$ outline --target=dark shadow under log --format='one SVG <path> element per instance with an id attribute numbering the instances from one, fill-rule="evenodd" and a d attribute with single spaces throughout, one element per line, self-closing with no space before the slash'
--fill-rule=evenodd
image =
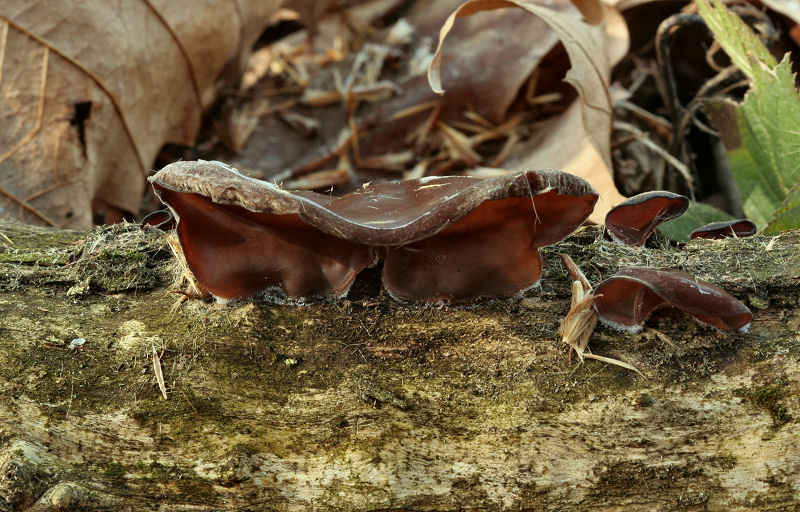
<path id="1" fill-rule="evenodd" d="M 377 283 L 377 271 L 368 271 L 344 301 L 301 307 L 248 303 L 225 306 L 193 299 L 180 304 L 173 283 L 178 270 L 163 234 L 123 224 L 88 232 L 62 232 L 0 222 L 0 510 L 623 510 L 787 510 L 800 502 L 800 304 L 800 231 L 773 237 L 692 241 L 684 248 L 629 248 L 604 242 L 598 228 L 586 228 L 546 252 L 542 288 L 517 301 L 490 302 L 460 308 L 406 307 L 387 298 Z M 641 334 L 631 335 L 598 328 L 588 345 L 596 353 L 634 363 L 646 377 L 595 361 L 571 362 L 555 331 L 569 307 L 569 283 L 556 254 L 568 252 L 594 283 L 627 265 L 676 267 L 722 287 L 749 305 L 755 315 L 749 334 L 723 334 L 673 310 L 656 311 Z M 152 368 L 155 347 L 168 397 L 164 401 Z"/>

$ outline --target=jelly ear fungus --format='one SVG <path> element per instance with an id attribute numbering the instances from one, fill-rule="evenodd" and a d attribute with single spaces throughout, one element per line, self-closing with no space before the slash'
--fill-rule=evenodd
<path id="1" fill-rule="evenodd" d="M 637 246 L 641 247 L 656 227 L 661 223 L 680 216 L 688 209 L 689 201 L 685 196 L 666 191 L 652 191 L 633 196 L 622 202 L 610 210 L 605 219 L 606 232 L 612 240 L 620 244 Z"/>
<path id="2" fill-rule="evenodd" d="M 540 248 L 560 241 L 581 225 L 592 211 L 597 195 L 589 185 L 575 176 L 557 171 L 533 171 L 486 180 L 464 177 L 438 178 L 425 183 L 407 182 L 415 190 L 428 186 L 445 186 L 449 182 L 456 182 L 465 188 L 456 197 L 440 196 L 431 211 L 452 209 L 456 205 L 446 206 L 442 200 L 464 202 L 470 207 L 461 207 L 459 212 L 442 217 L 447 220 L 421 237 L 387 248 L 383 271 L 384 287 L 395 299 L 432 302 L 466 302 L 482 297 L 509 297 L 538 284 L 542 271 Z"/>
<path id="3" fill-rule="evenodd" d="M 701 322 L 711 325 L 723 331 L 739 330 L 746 332 L 752 317 L 751 311 L 734 297 L 715 285 L 699 280 L 684 272 L 671 269 L 657 269 L 634 267 L 622 268 L 618 273 L 599 284 L 595 290 L 594 306 L 602 321 L 607 325 L 625 330 L 638 331 L 653 311 L 661 307 L 672 306 L 687 312 Z"/>
<path id="4" fill-rule="evenodd" d="M 177 233 L 187 261 L 196 278 L 215 296 L 226 299 L 264 295 L 277 299 L 335 298 L 346 294 L 359 271 L 375 264 L 384 253 L 383 282 L 388 293 L 396 299 L 432 302 L 465 302 L 481 297 L 508 297 L 538 283 L 542 267 L 540 248 L 563 239 L 584 222 L 594 207 L 598 194 L 583 179 L 558 171 L 531 171 L 485 179 L 459 176 L 433 177 L 394 183 L 369 184 L 339 198 L 307 191 L 287 191 L 274 184 L 249 178 L 221 163 L 200 161 L 172 163 L 150 178 L 156 193 L 177 218 Z"/>
<path id="5" fill-rule="evenodd" d="M 690 235 L 690 239 L 700 238 L 713 239 L 720 239 L 737 237 L 740 238 L 754 235 L 757 231 L 757 227 L 752 221 L 745 219 L 738 219 L 736 220 L 717 222 L 704 225 L 692 231 Z"/>
<path id="6" fill-rule="evenodd" d="M 271 184 L 249 178 L 220 163 L 199 161 L 170 164 L 150 178 L 157 196 L 169 207 L 177 221 L 176 232 L 187 263 L 198 282 L 218 299 L 233 299 L 264 295 L 276 300 L 336 297 L 346 295 L 359 270 L 377 263 L 375 248 L 323 233 L 302 219 L 299 212 L 311 207 L 305 204 L 323 205 L 333 199 L 328 196 L 311 193 L 290 194 Z"/>

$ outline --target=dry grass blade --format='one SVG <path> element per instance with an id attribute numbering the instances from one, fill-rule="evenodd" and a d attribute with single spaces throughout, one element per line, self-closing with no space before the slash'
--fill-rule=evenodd
<path id="1" fill-rule="evenodd" d="M 177 236 L 174 232 L 167 236 L 168 245 L 178 264 L 177 267 L 178 271 L 175 277 L 175 281 L 178 287 L 183 288 L 186 284 L 186 290 L 185 295 L 199 298 L 208 297 L 209 294 L 205 288 L 197 282 L 189 267 Z"/>
<path id="2" fill-rule="evenodd" d="M 540 105 L 554 103 L 561 101 L 563 97 L 562 93 L 554 92 L 552 93 L 542 94 L 529 99 L 528 102 L 531 105 Z"/>
<path id="3" fill-rule="evenodd" d="M 290 99 L 282 101 L 276 104 L 274 104 L 267 102 L 261 107 L 254 108 L 252 113 L 250 115 L 253 117 L 260 117 L 275 114 L 275 113 L 295 107 L 300 102 L 295 98 L 290 98 Z"/>
<path id="4" fill-rule="evenodd" d="M 343 128 L 337 137 L 336 143 L 331 147 L 321 156 L 303 164 L 298 167 L 278 173 L 271 178 L 272 182 L 280 183 L 299 178 L 301 176 L 322 170 L 327 166 L 335 161 L 348 151 L 352 144 L 353 136 L 348 124 L 348 127 Z"/>
<path id="5" fill-rule="evenodd" d="M 340 103 L 342 100 L 342 96 L 340 92 L 336 91 L 330 91 L 308 88 L 299 99 L 299 103 L 306 106 L 316 107 L 320 107 L 334 105 Z"/>
<path id="6" fill-rule="evenodd" d="M 438 122 L 437 125 L 441 131 L 445 138 L 446 144 L 451 154 L 451 158 L 456 161 L 460 160 L 470 167 L 474 167 L 478 165 L 482 158 L 479 154 L 472 149 L 470 140 L 465 135 L 442 122 Z"/>
<path id="7" fill-rule="evenodd" d="M 152 345 L 152 356 L 154 372 L 160 390 L 164 400 L 167 400 L 167 392 L 164 378 L 161 366 L 160 358 L 156 350 L 154 345 Z"/>
<path id="8" fill-rule="evenodd" d="M 434 105 L 429 115 L 419 128 L 410 133 L 406 140 L 409 143 L 413 143 L 418 148 L 422 148 L 426 143 L 435 126 L 439 120 L 445 103 L 440 101 Z"/>
<path id="9" fill-rule="evenodd" d="M 473 147 L 478 145 L 488 140 L 505 138 L 510 136 L 521 123 L 523 119 L 522 115 L 518 114 L 518 115 L 513 116 L 498 126 L 487 130 L 470 138 Z"/>
<path id="10" fill-rule="evenodd" d="M 672 123 L 666 119 L 650 112 L 627 100 L 620 100 L 615 103 L 615 107 L 622 108 L 631 113 L 637 119 L 647 125 L 647 127 L 657 134 L 661 138 L 668 141 L 672 136 L 674 129 Z"/>
<path id="11" fill-rule="evenodd" d="M 351 181 L 353 177 L 352 169 L 349 160 L 345 154 L 340 157 L 339 165 L 334 169 L 319 171 L 304 175 L 295 179 L 290 180 L 284 183 L 285 187 L 292 190 L 311 190 L 327 188 L 335 185 L 347 183 Z"/>
<path id="12" fill-rule="evenodd" d="M 477 134 L 484 133 L 491 129 L 479 124 L 453 120 L 454 121 L 449 121 L 452 127 L 456 128 L 465 132 L 469 132 Z"/>
<path id="13" fill-rule="evenodd" d="M 347 109 L 347 122 L 351 135 L 351 140 L 352 152 L 355 163 L 357 166 L 361 166 L 359 143 L 360 132 L 359 127 L 356 121 L 356 111 L 358 104 L 358 102 L 351 88 L 348 92 L 346 105 Z"/>
<path id="14" fill-rule="evenodd" d="M 594 295 L 584 290 L 583 286 L 580 281 L 573 281 L 572 290 L 573 294 L 571 309 L 563 319 L 558 332 L 562 337 L 562 341 L 570 347 L 570 358 L 573 349 L 582 362 L 589 340 L 597 324 L 598 316 L 593 307 Z"/>
<path id="15" fill-rule="evenodd" d="M 396 171 L 400 172 L 405 171 L 410 163 L 414 160 L 415 156 L 412 151 L 405 151 L 401 152 L 385 154 L 380 156 L 361 158 L 360 163 L 360 168 L 373 169 L 378 169 L 388 171 Z"/>
<path id="16" fill-rule="evenodd" d="M 278 117 L 297 132 L 306 137 L 310 137 L 319 132 L 320 128 L 320 124 L 318 120 L 311 118 L 290 110 L 281 110 L 277 112 Z"/>
<path id="17" fill-rule="evenodd" d="M 375 102 L 384 100 L 400 93 L 400 88 L 392 82 L 384 81 L 378 83 L 362 86 L 355 86 L 345 90 L 349 92 L 329 91 L 309 88 L 305 90 L 298 103 L 307 106 L 318 107 L 331 106 L 346 101 L 348 95 L 351 91 L 356 100 L 360 101 Z"/>
<path id="18" fill-rule="evenodd" d="M 171 314 L 172 314 L 176 313 L 183 303 L 187 301 L 189 297 L 185 294 L 181 294 L 179 298 L 171 305 L 169 310 Z"/>
<path id="19" fill-rule="evenodd" d="M 390 116 L 387 120 L 389 121 L 393 121 L 397 120 L 420 113 L 426 110 L 432 109 L 440 105 L 441 101 L 437 100 L 433 100 L 428 102 L 420 103 L 396 112 Z"/>
<path id="20" fill-rule="evenodd" d="M 1 238 L 9 244 L 13 246 L 14 244 L 12 240 L 4 233 L 0 232 L 0 238 Z"/>
<path id="21" fill-rule="evenodd" d="M 430 164 L 429 160 L 422 160 L 415 165 L 412 169 L 408 171 L 403 174 L 403 179 L 407 180 L 412 179 L 417 179 L 421 178 L 426 175 L 428 169 Z"/>
<path id="22" fill-rule="evenodd" d="M 521 139 L 520 135 L 515 131 L 510 133 L 503 146 L 499 152 L 488 163 L 489 166 L 494 167 L 498 167 L 504 163 L 515 151 Z"/>
<path id="23" fill-rule="evenodd" d="M 641 373 L 638 369 L 628 363 L 615 359 L 593 354 L 588 348 L 588 343 L 598 321 L 598 315 L 593 306 L 594 299 L 603 295 L 595 296 L 592 292 L 592 287 L 582 272 L 568 254 L 561 254 L 562 263 L 573 280 L 572 287 L 572 297 L 570 310 L 561 322 L 558 332 L 562 337 L 562 341 L 569 346 L 570 362 L 573 349 L 582 363 L 585 358 L 593 359 Z"/>
<path id="24" fill-rule="evenodd" d="M 610 364 L 624 368 L 635 372 L 644 377 L 644 374 L 640 371 L 634 366 L 626 362 L 615 359 L 597 355 L 588 352 L 584 354 L 585 358 L 593 359 Z"/>
<path id="25" fill-rule="evenodd" d="M 482 116 L 476 112 L 471 107 L 463 113 L 464 117 L 490 130 L 495 128 L 495 125 L 487 120 Z"/>

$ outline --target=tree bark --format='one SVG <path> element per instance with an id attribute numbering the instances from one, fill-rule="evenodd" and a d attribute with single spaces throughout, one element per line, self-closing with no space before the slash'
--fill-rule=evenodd
<path id="1" fill-rule="evenodd" d="M 515 301 L 487 301 L 468 307 L 417 307 L 395 303 L 380 290 L 378 270 L 365 271 L 347 300 L 302 306 L 243 303 L 224 305 L 192 298 L 181 303 L 176 283 L 181 272 L 162 232 L 121 224 L 88 232 L 58 231 L 0 222 L 0 510 L 796 510 L 800 503 L 800 303 L 800 231 L 739 240 L 693 241 L 680 250 L 660 242 L 641 250 L 604 242 L 598 228 L 585 228 L 546 252 L 542 287 Z M 723 334 L 674 309 L 656 311 L 640 334 L 626 334 L 598 327 L 589 344 L 593 352 L 634 364 L 643 375 L 595 361 L 571 361 L 556 329 L 569 307 L 569 281 L 555 255 L 568 252 L 594 283 L 627 265 L 679 268 L 724 288 L 749 305 L 755 314 L 749 333 Z M 157 382 L 155 366 L 164 374 L 165 400 Z"/>

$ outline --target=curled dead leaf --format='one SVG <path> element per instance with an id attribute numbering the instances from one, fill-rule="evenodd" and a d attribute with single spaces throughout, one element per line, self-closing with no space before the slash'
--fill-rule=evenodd
<path id="1" fill-rule="evenodd" d="M 601 194 L 603 200 L 590 218 L 594 222 L 601 222 L 607 210 L 623 198 L 614 185 L 610 152 L 610 142 L 613 113 L 613 100 L 609 81 L 612 65 L 620 60 L 627 51 L 627 31 L 625 23 L 615 8 L 604 5 L 600 0 L 568 2 L 562 0 L 545 4 L 533 1 L 515 0 L 468 0 L 452 13 L 441 28 L 438 46 L 428 70 L 428 81 L 435 92 L 443 93 L 441 70 L 445 41 L 457 18 L 473 15 L 483 11 L 514 7 L 519 8 L 543 20 L 563 44 L 572 66 L 564 79 L 577 90 L 580 98 L 561 118 L 553 120 L 551 128 L 560 128 L 557 138 L 555 129 L 541 131 L 544 137 L 534 138 L 525 150 L 521 150 L 504 167 L 532 168 L 553 167 L 564 169 L 589 181 Z"/>
<path id="2" fill-rule="evenodd" d="M 542 19 L 563 43 L 572 65 L 564 80 L 577 90 L 582 100 L 583 123 L 589 128 L 602 127 L 602 130 L 588 130 L 588 136 L 610 169 L 611 161 L 609 145 L 612 113 L 612 101 L 609 83 L 611 65 L 609 51 L 611 47 L 607 41 L 604 27 L 608 12 L 619 14 L 607 7 L 599 0 L 575 2 L 582 15 L 582 20 L 573 15 L 535 1 L 509 0 L 468 0 L 450 15 L 440 31 L 439 44 L 428 69 L 428 80 L 434 92 L 443 93 L 441 78 L 442 50 L 446 38 L 457 18 L 488 10 L 512 7 L 518 7 Z M 626 48 L 619 48 L 615 45 L 613 49 L 616 57 L 619 50 L 624 55 Z M 624 21 L 619 25 L 618 18 L 615 23 L 625 36 Z M 556 6 L 565 2 L 554 2 Z"/>

